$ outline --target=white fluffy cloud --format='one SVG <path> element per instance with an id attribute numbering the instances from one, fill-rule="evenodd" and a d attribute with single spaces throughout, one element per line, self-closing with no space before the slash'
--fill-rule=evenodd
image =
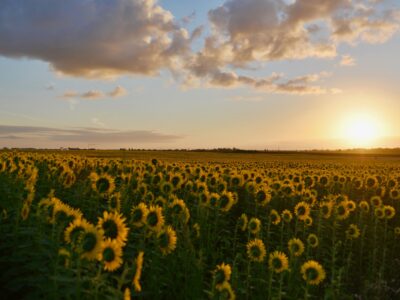
<path id="1" fill-rule="evenodd" d="M 173 15 L 159 6 L 155 0 L 47 0 L 1 0 L 0 5 L 0 54 L 9 57 L 26 57 L 39 59 L 49 62 L 55 70 L 68 75 L 90 77 L 112 77 L 123 74 L 133 74 L 156 75 L 162 69 L 175 69 L 182 58 L 189 50 L 189 35 L 185 29 L 179 27 L 175 21 Z"/>

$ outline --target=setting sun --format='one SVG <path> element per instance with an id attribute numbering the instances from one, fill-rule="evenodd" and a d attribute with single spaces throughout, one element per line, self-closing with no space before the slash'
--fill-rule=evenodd
<path id="1" fill-rule="evenodd" d="M 372 147 L 375 143 L 378 138 L 382 136 L 382 124 L 375 118 L 367 114 L 359 114 L 357 115 L 353 115 L 346 120 L 343 130 L 345 139 L 346 139 L 349 146 L 356 147 Z"/>

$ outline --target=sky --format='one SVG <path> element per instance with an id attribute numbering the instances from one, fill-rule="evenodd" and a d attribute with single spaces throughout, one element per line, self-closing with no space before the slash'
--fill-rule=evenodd
<path id="1" fill-rule="evenodd" d="M 69 147 L 94 148 L 187 149 L 232 147 L 250 149 L 292 150 L 385 147 L 400 147 L 400 59 L 400 2 L 396 0 L 233 0 L 192 1 L 185 0 L 1 0 L 0 5 L 0 147 L 26 147 L 49 148 Z"/>

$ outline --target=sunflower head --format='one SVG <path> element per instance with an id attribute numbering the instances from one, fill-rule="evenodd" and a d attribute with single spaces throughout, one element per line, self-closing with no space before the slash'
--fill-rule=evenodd
<path id="1" fill-rule="evenodd" d="M 172 227 L 171 226 L 167 226 L 157 234 L 157 238 L 159 245 L 161 251 L 163 255 L 166 255 L 174 251 L 176 247 L 177 239 L 176 233 Z"/>
<path id="2" fill-rule="evenodd" d="M 328 219 L 331 217 L 333 206 L 333 202 L 331 201 L 325 201 L 320 204 L 320 213 L 322 214 L 323 218 Z"/>
<path id="3" fill-rule="evenodd" d="M 162 208 L 158 206 L 153 206 L 153 205 L 149 207 L 148 213 L 146 217 L 146 224 L 149 229 L 156 232 L 160 231 L 165 221 L 164 222 L 164 217 L 162 213 Z"/>
<path id="4" fill-rule="evenodd" d="M 217 266 L 213 273 L 214 273 L 214 279 L 217 290 L 218 289 L 221 287 L 224 282 L 228 282 L 230 280 L 231 274 L 231 268 L 229 264 L 221 263 L 223 264 L 217 265 Z"/>
<path id="5" fill-rule="evenodd" d="M 289 252 L 296 257 L 301 255 L 304 251 L 304 244 L 300 239 L 296 238 L 293 238 L 289 240 L 288 245 Z"/>
<path id="6" fill-rule="evenodd" d="M 245 231 L 247 227 L 248 223 L 248 219 L 247 215 L 243 213 L 240 217 L 238 221 L 238 225 L 241 231 Z"/>
<path id="7" fill-rule="evenodd" d="M 266 192 L 264 189 L 261 189 L 256 192 L 255 199 L 256 203 L 261 206 L 266 206 L 271 200 L 271 194 Z"/>
<path id="8" fill-rule="evenodd" d="M 272 209 L 270 213 L 270 220 L 273 225 L 277 225 L 281 222 L 281 218 L 278 212 L 274 209 Z"/>
<path id="9" fill-rule="evenodd" d="M 116 240 L 118 243 L 125 244 L 127 240 L 128 234 L 128 228 L 125 224 L 125 218 L 120 214 L 115 212 L 111 212 L 103 211 L 103 218 L 99 218 L 98 225 L 99 229 L 103 230 L 105 238 L 108 238 L 112 240 Z"/>
<path id="10" fill-rule="evenodd" d="M 326 275 L 325 271 L 321 265 L 317 262 L 313 260 L 310 260 L 306 262 L 301 266 L 301 273 L 303 278 L 308 284 L 313 285 L 317 285 L 319 284 L 325 279 Z"/>
<path id="11" fill-rule="evenodd" d="M 81 235 L 79 243 L 79 246 L 82 258 L 88 259 L 89 260 L 93 260 L 97 258 L 101 250 L 103 238 L 103 234 L 102 230 L 98 230 L 94 225 L 88 223 L 85 226 L 84 231 Z"/>
<path id="12" fill-rule="evenodd" d="M 349 239 L 357 239 L 360 235 L 360 230 L 357 225 L 353 224 L 351 224 L 346 231 L 346 237 Z"/>
<path id="13" fill-rule="evenodd" d="M 269 255 L 269 259 L 268 263 L 269 267 L 272 271 L 276 273 L 280 273 L 286 270 L 288 270 L 289 266 L 288 261 L 288 257 L 283 252 L 277 251 L 275 251 Z"/>
<path id="14" fill-rule="evenodd" d="M 220 196 L 218 204 L 219 204 L 219 208 L 224 212 L 228 212 L 230 210 L 234 203 L 234 198 L 232 193 L 230 192 L 223 192 Z"/>
<path id="15" fill-rule="evenodd" d="M 122 250 L 121 246 L 116 240 L 106 239 L 103 243 L 101 250 L 100 256 L 100 260 L 104 263 L 104 269 L 111 272 L 117 269 L 121 266 L 123 261 L 122 258 Z"/>
<path id="16" fill-rule="evenodd" d="M 260 231 L 261 225 L 261 221 L 257 218 L 253 217 L 253 219 L 252 217 L 248 223 L 248 229 L 251 234 L 255 235 Z"/>
<path id="17" fill-rule="evenodd" d="M 285 209 L 282 213 L 281 215 L 284 222 L 286 223 L 290 223 L 293 217 L 292 213 L 289 211 L 291 210 Z"/>
<path id="18" fill-rule="evenodd" d="M 256 239 L 249 241 L 247 244 L 247 252 L 248 256 L 251 261 L 260 262 L 262 262 L 264 259 L 266 255 L 266 251 L 265 246 L 262 240 L 258 239 Z"/>
<path id="19" fill-rule="evenodd" d="M 294 209 L 294 212 L 298 219 L 300 220 L 304 220 L 309 216 L 310 212 L 310 208 L 309 204 L 303 201 L 297 203 Z"/>
<path id="20" fill-rule="evenodd" d="M 341 201 L 335 208 L 336 218 L 339 220 L 343 220 L 349 217 L 350 213 L 350 212 L 346 204 L 346 201 Z"/>
<path id="21" fill-rule="evenodd" d="M 317 235 L 313 234 L 309 234 L 307 238 L 307 243 L 310 247 L 315 248 L 317 247 L 319 243 L 319 239 L 318 239 Z"/>
<path id="22" fill-rule="evenodd" d="M 359 209 L 360 208 L 362 212 L 367 213 L 368 213 L 370 209 L 370 204 L 369 206 L 368 202 L 363 200 L 364 201 L 360 201 L 359 205 Z"/>
<path id="23" fill-rule="evenodd" d="M 144 225 L 148 211 L 147 205 L 144 203 L 142 202 L 138 205 L 133 207 L 131 211 L 131 221 L 133 225 L 137 227 L 141 227 Z"/>
<path id="24" fill-rule="evenodd" d="M 385 205 L 383 208 L 384 214 L 386 219 L 392 219 L 395 215 L 395 211 L 394 207 L 393 207 L 389 205 Z"/>

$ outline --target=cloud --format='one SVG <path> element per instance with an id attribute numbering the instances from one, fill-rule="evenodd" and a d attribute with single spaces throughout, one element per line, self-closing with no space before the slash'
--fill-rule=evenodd
<path id="1" fill-rule="evenodd" d="M 158 5 L 156 0 L 70 0 L 66 1 L 34 0 L 30 1 L 20 0 L 1 0 L 0 5 L 0 41 L 8 41 L 0 44 L 0 54 L 5 56 L 14 58 L 25 57 L 39 59 L 50 63 L 55 70 L 64 74 L 75 76 L 107 78 L 125 74 L 157 75 L 161 69 L 175 69 L 181 60 L 189 50 L 189 36 L 187 31 L 176 23 L 172 14 Z"/>
<path id="2" fill-rule="evenodd" d="M 373 43 L 384 42 L 394 35 L 399 29 L 400 15 L 399 10 L 383 6 L 381 2 L 365 0 L 352 1 L 348 0 L 298 0 L 294 1 L 274 0 L 227 0 L 219 7 L 209 11 L 208 15 L 212 30 L 211 34 L 205 38 L 204 45 L 202 49 L 193 55 L 191 60 L 187 64 L 188 71 L 187 82 L 193 82 L 195 77 L 208 80 L 210 85 L 227 87 L 236 85 L 240 82 L 247 85 L 254 86 L 264 85 L 262 79 L 248 78 L 241 80 L 237 70 L 250 67 L 261 68 L 263 62 L 272 62 L 286 60 L 301 60 L 307 58 L 332 58 L 337 56 L 337 47 L 342 43 L 356 44 L 360 42 Z M 268 90 L 275 92 L 304 93 L 318 93 L 325 92 L 323 88 L 305 86 L 290 80 L 286 83 L 274 85 L 267 84 Z"/>
<path id="3" fill-rule="evenodd" d="M 111 91 L 107 93 L 97 90 L 91 90 L 81 93 L 79 93 L 75 91 L 67 91 L 60 97 L 67 100 L 72 99 L 81 98 L 79 99 L 94 100 L 103 99 L 107 97 L 108 96 L 114 98 L 121 97 L 128 94 L 125 88 L 119 85 Z"/>
<path id="4" fill-rule="evenodd" d="M 108 93 L 108 95 L 114 98 L 117 97 L 121 97 L 127 95 L 127 92 L 125 88 L 121 86 L 117 86 L 115 89 Z"/>
<path id="5" fill-rule="evenodd" d="M 343 66 L 355 66 L 356 64 L 355 60 L 352 56 L 348 55 L 343 55 L 341 58 L 340 65 Z"/>
<path id="6" fill-rule="evenodd" d="M 4 140 L 11 139 L 16 139 L 28 141 L 34 141 L 39 140 L 43 142 L 56 142 L 60 144 L 69 145 L 78 143 L 84 145 L 90 144 L 113 145 L 117 147 L 122 144 L 129 144 L 133 145 L 137 144 L 158 143 L 166 143 L 173 142 L 182 138 L 182 136 L 165 134 L 152 131 L 142 130 L 117 130 L 102 128 L 76 128 L 64 129 L 48 127 L 24 126 L 18 126 L 0 125 L 0 139 Z"/>

